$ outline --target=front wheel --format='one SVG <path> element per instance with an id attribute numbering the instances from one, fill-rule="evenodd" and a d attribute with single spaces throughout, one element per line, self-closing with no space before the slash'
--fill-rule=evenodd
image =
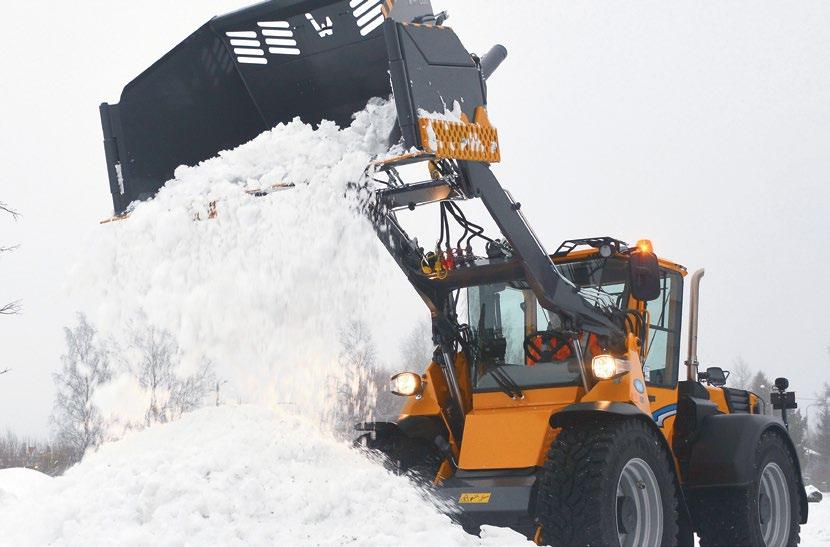
<path id="1" fill-rule="evenodd" d="M 676 545 L 678 536 L 677 499 L 669 457 L 655 432 L 641 420 L 605 418 L 565 426 L 551 446 L 538 489 L 537 514 L 544 543 L 553 545 L 628 546 L 656 547 Z"/>

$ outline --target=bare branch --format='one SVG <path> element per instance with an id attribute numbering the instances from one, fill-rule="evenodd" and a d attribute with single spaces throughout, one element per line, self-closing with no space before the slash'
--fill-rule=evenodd
<path id="1" fill-rule="evenodd" d="M 21 313 L 22 309 L 21 301 L 19 300 L 0 306 L 0 315 L 13 315 Z"/>
<path id="2" fill-rule="evenodd" d="M 20 213 L 12 208 L 6 204 L 2 202 L 0 202 L 0 211 L 6 212 L 12 216 L 14 220 L 16 220 L 20 217 Z"/>
<path id="3" fill-rule="evenodd" d="M 18 246 L 20 245 L 11 245 L 13 246 L 4 247 L 0 246 L 0 253 L 13 251 L 20 247 Z"/>
<path id="4" fill-rule="evenodd" d="M 11 371 L 11 369 L 3 369 L 5 370 L 0 370 L 0 375 L 2 375 Z"/>

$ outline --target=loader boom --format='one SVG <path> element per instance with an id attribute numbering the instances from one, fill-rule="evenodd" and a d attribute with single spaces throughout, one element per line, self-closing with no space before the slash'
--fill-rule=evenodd
<path id="1" fill-rule="evenodd" d="M 584 329 L 606 336 L 620 336 L 625 329 L 604 311 L 589 304 L 568 281 L 562 277 L 520 211 L 520 206 L 501 185 L 492 172 L 487 161 L 498 161 L 500 154 L 497 138 L 483 142 L 479 154 L 483 161 L 471 161 L 462 149 L 470 138 L 464 132 L 467 128 L 475 137 L 482 135 L 489 125 L 486 115 L 487 94 L 486 81 L 507 55 L 503 46 L 495 46 L 482 60 L 470 54 L 451 29 L 438 26 L 415 27 L 387 20 L 385 30 L 390 62 L 390 72 L 400 127 L 405 145 L 429 152 L 423 156 L 405 161 L 446 161 L 449 170 L 445 175 L 426 182 L 404 183 L 377 191 L 375 212 L 381 239 L 422 294 L 427 295 L 431 309 L 439 311 L 444 295 L 425 288 L 430 284 L 420 273 L 420 252 L 414 241 L 405 242 L 408 238 L 394 217 L 394 211 L 446 199 L 458 201 L 480 198 L 507 241 L 541 304 L 564 317 L 576 331 Z M 462 122 L 455 124 L 446 140 L 452 141 L 452 134 L 460 135 L 457 142 L 438 143 L 443 152 L 431 149 L 436 145 L 427 141 L 424 129 L 433 113 L 440 114 L 454 106 L 461 108 Z M 398 234 L 396 243 L 387 236 L 390 232 Z"/>
<path id="2" fill-rule="evenodd" d="M 488 166 L 475 162 L 461 162 L 460 167 L 470 187 L 471 194 L 480 197 L 492 217 L 519 257 L 527 279 L 543 307 L 556 311 L 567 316 L 579 329 L 584 328 L 592 332 L 603 335 L 621 334 L 620 328 L 605 314 L 596 308 L 589 305 L 585 299 L 579 295 L 577 289 L 560 275 L 543 246 L 521 213 L 521 207 L 500 184 Z"/>

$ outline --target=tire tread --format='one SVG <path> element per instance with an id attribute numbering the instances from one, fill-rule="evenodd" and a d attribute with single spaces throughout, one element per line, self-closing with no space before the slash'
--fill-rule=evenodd
<path id="1" fill-rule="evenodd" d="M 634 435 L 642 435 L 654 442 L 662 455 L 665 466 L 664 470 L 654 470 L 656 474 L 672 477 L 666 486 L 674 500 L 672 511 L 664 516 L 664 527 L 668 527 L 667 533 L 673 538 L 677 538 L 677 497 L 669 458 L 648 426 L 637 420 L 627 419 L 615 420 L 604 419 L 581 422 L 577 425 L 564 427 L 550 448 L 539 485 L 537 503 L 537 515 L 542 528 L 542 536 L 545 542 L 556 545 L 604 545 L 603 531 L 610 523 L 597 514 L 597 509 L 603 505 L 602 478 L 604 469 L 620 439 Z M 610 521 L 616 522 L 615 516 Z"/>

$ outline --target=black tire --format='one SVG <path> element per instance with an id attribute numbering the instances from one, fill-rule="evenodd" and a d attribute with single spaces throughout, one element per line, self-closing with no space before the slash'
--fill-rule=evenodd
<path id="1" fill-rule="evenodd" d="M 355 445 L 363 448 L 382 457 L 386 467 L 395 474 L 408 476 L 417 483 L 424 485 L 431 485 L 436 476 L 444 458 L 436 446 L 423 439 L 409 437 L 397 432 L 392 433 L 379 432 L 364 434 L 355 441 Z"/>
<path id="2" fill-rule="evenodd" d="M 772 522 L 771 508 L 776 504 L 767 496 L 766 502 L 762 499 L 767 488 L 762 485 L 762 477 L 767 469 L 773 470 L 773 475 L 778 474 L 773 465 L 783 473 L 787 485 L 782 485 L 782 491 L 788 492 L 789 519 L 785 511 L 779 514 L 781 535 L 772 534 L 770 547 L 797 546 L 800 540 L 800 505 L 796 464 L 781 432 L 769 431 L 762 435 L 756 450 L 752 464 L 755 479 L 749 487 L 744 488 L 714 489 L 695 494 L 693 499 L 695 517 L 701 547 L 713 547 L 766 546 L 763 531 L 765 526 L 761 524 L 762 513 L 767 522 Z"/>
<path id="3" fill-rule="evenodd" d="M 633 544 L 644 545 L 644 540 L 653 545 L 673 546 L 677 544 L 678 528 L 678 504 L 670 459 L 656 433 L 648 425 L 637 419 L 601 418 L 564 427 L 551 446 L 538 489 L 537 517 L 542 529 L 543 544 L 569 546 L 612 546 Z M 636 523 L 643 519 L 632 506 L 631 497 L 622 496 L 618 503 L 618 492 L 623 474 L 630 476 L 630 463 L 642 468 L 642 461 L 652 470 L 648 489 L 638 481 L 637 488 L 650 491 L 653 505 L 662 511 L 662 535 L 653 527 L 639 526 L 639 533 L 652 534 L 651 537 L 637 537 Z M 625 513 L 618 518 L 618 510 Z M 626 524 L 632 529 L 626 532 Z M 621 539 L 620 533 L 627 534 Z"/>

